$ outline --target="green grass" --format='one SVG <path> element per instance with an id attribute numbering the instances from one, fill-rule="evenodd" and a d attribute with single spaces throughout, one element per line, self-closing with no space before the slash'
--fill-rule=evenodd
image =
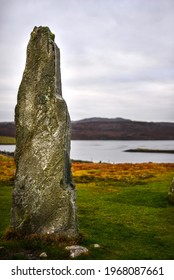
<path id="1" fill-rule="evenodd" d="M 157 176 L 153 176 L 141 182 L 130 182 L 109 180 L 106 181 L 95 178 L 95 181 L 85 180 L 85 183 L 80 183 L 80 178 L 76 184 L 77 192 L 77 204 L 78 210 L 79 228 L 83 238 L 80 244 L 86 246 L 89 250 L 89 254 L 84 256 L 78 257 L 78 259 L 121 259 L 125 260 L 132 259 L 159 259 L 163 260 L 168 259 L 174 259 L 174 240 L 173 236 L 174 228 L 174 206 L 168 205 L 167 195 L 171 181 L 174 173 L 170 170 L 170 172 L 163 172 Z M 0 239 L 0 246 L 4 246 L 7 250 L 5 258 L 16 259 L 27 259 L 31 253 L 36 259 L 42 251 L 46 251 L 48 255 L 48 259 L 69 259 L 67 251 L 56 242 L 46 242 L 38 240 L 8 240 Z M 10 217 L 11 199 L 12 183 L 3 182 L 0 186 L 0 232 L 1 238 L 9 224 Z M 95 243 L 100 244 L 101 248 L 93 248 Z"/>
<path id="2" fill-rule="evenodd" d="M 102 249 L 98 252 L 96 257 L 100 259 L 174 259 L 174 241 L 173 237 L 174 227 L 174 207 L 168 205 L 166 195 L 170 180 L 169 179 L 164 182 L 152 182 L 151 184 L 131 186 L 123 189 L 120 184 L 115 184 L 112 189 L 109 186 L 109 192 L 106 187 L 102 188 L 98 186 L 93 193 L 90 186 L 89 188 L 81 186 L 77 194 L 79 210 L 79 219 L 80 227 L 83 232 L 86 241 L 85 245 L 89 246 L 93 243 L 98 243 L 102 245 L 103 251 Z"/>
<path id="3" fill-rule="evenodd" d="M 5 228 L 7 228 L 9 225 L 10 212 L 11 204 L 11 196 L 12 186 L 6 185 L 2 183 L 0 183 L 0 235 L 1 237 L 3 233 Z"/>
<path id="4" fill-rule="evenodd" d="M 16 139 L 14 137 L 0 136 L 0 144 L 3 145 L 11 145 L 16 144 Z"/>

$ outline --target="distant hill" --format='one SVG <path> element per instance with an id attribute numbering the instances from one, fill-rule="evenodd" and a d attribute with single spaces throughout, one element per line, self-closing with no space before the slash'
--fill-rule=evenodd
<path id="1" fill-rule="evenodd" d="M 14 122 L 0 122 L 0 136 L 4 136 L 15 137 L 16 132 L 15 131 L 15 127 Z"/>
<path id="2" fill-rule="evenodd" d="M 133 121 L 128 119 L 118 118 L 111 118 L 113 119 L 105 118 L 88 118 L 90 119 L 85 119 L 77 121 L 72 121 L 72 140 L 174 140 L 174 123 L 164 122 L 155 122 Z M 15 137 L 15 127 L 13 122 L 4 122 L 0 124 L 0 136 L 8 136 Z"/>
<path id="3" fill-rule="evenodd" d="M 91 118 L 72 122 L 72 140 L 174 140 L 174 123 L 162 122 L 148 122 L 132 121 L 128 119 L 118 118 L 109 119 L 107 118 Z"/>

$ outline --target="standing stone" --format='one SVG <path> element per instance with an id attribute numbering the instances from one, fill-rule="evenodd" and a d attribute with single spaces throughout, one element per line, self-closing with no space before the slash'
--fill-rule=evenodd
<path id="1" fill-rule="evenodd" d="M 16 149 L 15 154 L 16 170 L 15 181 L 12 199 L 11 223 L 15 230 L 25 235 L 33 233 L 44 234 L 55 234 L 70 238 L 76 238 L 78 233 L 75 198 L 75 188 L 72 182 L 70 159 L 70 119 L 66 104 L 62 97 L 60 67 L 60 55 L 59 50 L 54 41 L 54 34 L 52 34 L 48 27 L 35 27 L 31 35 L 27 50 L 27 57 L 25 69 L 20 87 L 19 87 L 17 104 L 15 110 L 16 136 Z"/>

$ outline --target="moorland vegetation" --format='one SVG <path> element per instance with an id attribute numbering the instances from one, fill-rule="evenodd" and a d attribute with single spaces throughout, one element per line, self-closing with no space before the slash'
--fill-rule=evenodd
<path id="1" fill-rule="evenodd" d="M 83 259 L 174 259 L 174 241 L 173 237 L 174 227 L 174 207 L 170 205 L 167 199 L 167 195 L 174 171 L 174 164 L 170 163 L 161 164 L 153 163 L 131 164 L 113 164 L 81 162 L 72 161 L 72 167 L 73 177 L 76 184 L 77 194 L 77 202 L 79 225 L 81 236 L 80 245 L 86 246 L 89 250 L 89 254 L 77 258 Z M 13 157 L 8 157 L 4 155 L 0 155 L 0 245 L 1 249 L 0 254 L 0 259 L 39 259 L 42 252 L 47 252 L 47 259 L 69 259 L 69 255 L 65 249 L 65 244 L 54 240 L 40 239 L 36 236 L 20 239 L 16 237 L 12 238 L 6 238 L 10 236 L 10 216 L 11 200 L 15 168 Z M 94 247 L 96 243 L 100 245 L 99 249 Z"/>

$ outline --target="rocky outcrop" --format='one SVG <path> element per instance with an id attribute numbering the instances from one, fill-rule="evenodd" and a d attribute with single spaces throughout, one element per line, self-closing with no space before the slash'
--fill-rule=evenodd
<path id="1" fill-rule="evenodd" d="M 75 199 L 75 187 L 72 182 L 70 158 L 70 119 L 66 103 L 62 97 L 60 67 L 60 53 L 58 48 L 54 41 L 54 36 L 51 32 L 48 27 L 35 27 L 31 35 L 27 50 L 27 56 L 26 65 L 21 84 L 18 93 L 18 98 L 15 113 L 16 135 L 16 147 L 15 156 L 16 168 L 15 183 L 13 193 L 11 217 L 11 223 L 15 230 L 25 234 L 35 233 L 42 234 L 55 234 L 71 238 L 78 237 L 77 219 Z"/>

